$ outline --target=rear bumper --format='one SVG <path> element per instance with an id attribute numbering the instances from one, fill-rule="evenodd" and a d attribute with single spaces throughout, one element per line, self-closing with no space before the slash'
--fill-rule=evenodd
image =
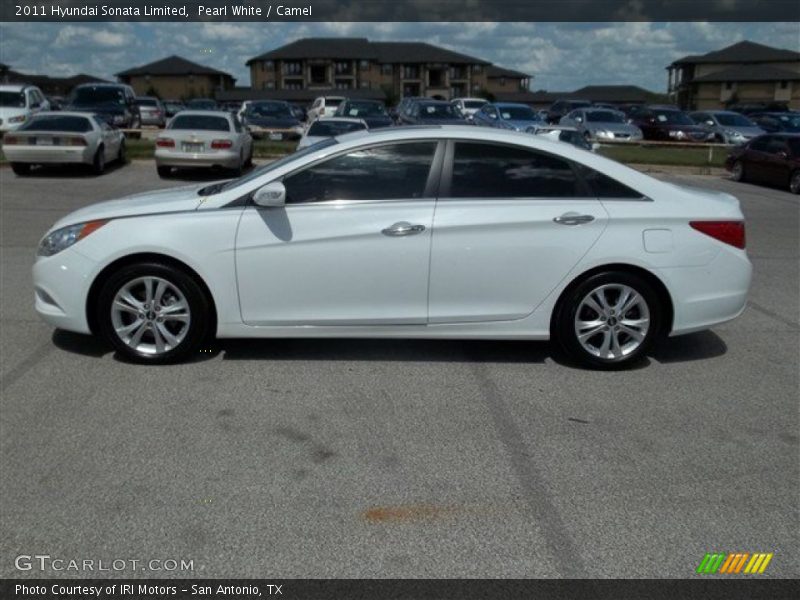
<path id="1" fill-rule="evenodd" d="M 6 146 L 3 151 L 8 161 L 16 163 L 43 164 L 91 164 L 93 159 L 93 153 L 92 148 L 79 146 L 74 147 L 46 146 L 39 147 L 35 146 L 22 146 L 18 147 Z"/>
<path id="2" fill-rule="evenodd" d="M 159 149 L 155 152 L 155 158 L 157 166 L 181 167 L 210 167 L 235 168 L 239 166 L 240 158 L 238 152 L 224 151 L 216 151 L 204 153 L 188 153 L 177 151 L 170 151 Z"/>

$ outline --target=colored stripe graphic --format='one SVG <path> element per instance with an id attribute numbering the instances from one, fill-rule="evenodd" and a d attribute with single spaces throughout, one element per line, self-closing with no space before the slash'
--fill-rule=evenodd
<path id="1" fill-rule="evenodd" d="M 696 570 L 697 574 L 713 574 L 717 573 L 722 574 L 763 574 L 774 555 L 773 553 L 756 553 L 738 552 L 736 553 L 706 553 Z"/>
<path id="2" fill-rule="evenodd" d="M 712 574 L 717 572 L 726 557 L 726 553 L 707 553 L 701 562 L 696 571 L 698 573 Z"/>

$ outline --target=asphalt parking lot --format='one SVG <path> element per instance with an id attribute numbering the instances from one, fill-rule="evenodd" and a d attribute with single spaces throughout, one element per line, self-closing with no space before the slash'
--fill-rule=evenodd
<path id="1" fill-rule="evenodd" d="M 158 180 L 153 163 L 137 162 L 95 178 L 58 170 L 23 179 L 0 167 L 0 362 L 0 577 L 89 576 L 93 573 L 17 571 L 14 558 L 37 553 L 68 560 L 192 560 L 194 571 L 127 571 L 95 574 L 134 577 L 691 577 L 706 552 L 773 552 L 766 577 L 800 577 L 797 494 L 800 487 L 798 421 L 798 241 L 800 202 L 788 192 L 704 176 L 671 176 L 685 183 L 736 193 L 748 219 L 748 248 L 756 270 L 750 306 L 741 318 L 711 331 L 668 340 L 641 369 L 611 373 L 583 371 L 560 363 L 547 343 L 329 340 L 221 341 L 192 364 L 156 368 L 125 364 L 92 338 L 54 331 L 34 315 L 30 270 L 39 238 L 54 221 L 71 210 L 104 199 L 185 182 Z"/>

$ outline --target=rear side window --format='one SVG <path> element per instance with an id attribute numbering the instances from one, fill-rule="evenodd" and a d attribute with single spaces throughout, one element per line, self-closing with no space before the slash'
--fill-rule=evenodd
<path id="1" fill-rule="evenodd" d="M 634 199 L 642 199 L 644 195 L 608 176 L 584 165 L 575 165 L 580 174 L 588 185 L 593 195 L 599 198 Z"/>
<path id="2" fill-rule="evenodd" d="M 478 143 L 456 142 L 450 196 L 457 198 L 549 198 L 587 196 L 569 162 L 555 156 L 540 152 L 512 146 Z"/>
<path id="3" fill-rule="evenodd" d="M 230 125 L 227 119 L 223 117 L 204 115 L 184 115 L 178 114 L 171 122 L 167 129 L 185 129 L 198 130 L 219 131 L 230 132 Z"/>
<path id="4" fill-rule="evenodd" d="M 287 193 L 287 204 L 309 203 L 336 200 L 384 200 L 421 198 L 424 194 L 436 146 L 436 142 L 415 142 L 360 149 L 319 163 L 287 177 L 283 180 Z"/>

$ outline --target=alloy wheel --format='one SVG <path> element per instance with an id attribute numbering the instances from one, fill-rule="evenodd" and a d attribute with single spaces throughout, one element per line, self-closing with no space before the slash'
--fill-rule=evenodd
<path id="1" fill-rule="evenodd" d="M 584 350 L 593 356 L 606 360 L 619 360 L 636 351 L 645 340 L 650 327 L 650 310 L 643 296 L 630 286 L 621 284 L 605 284 L 594 289 L 582 299 L 575 314 L 574 325 L 575 334 L 579 343 Z"/>

